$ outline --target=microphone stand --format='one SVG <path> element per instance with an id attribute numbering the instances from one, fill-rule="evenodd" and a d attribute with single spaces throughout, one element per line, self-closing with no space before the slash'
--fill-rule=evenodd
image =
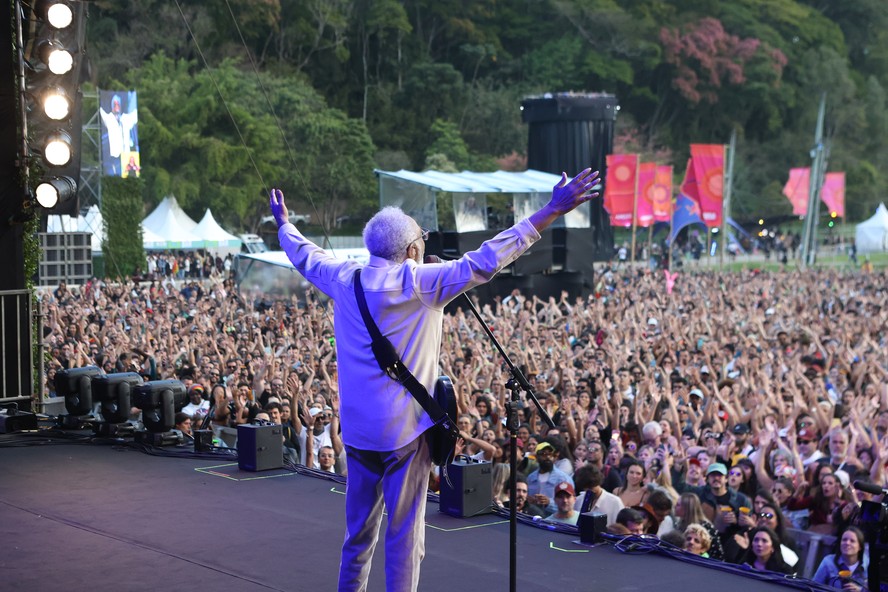
<path id="1" fill-rule="evenodd" d="M 536 397 L 532 387 L 520 369 L 516 367 L 476 308 L 467 294 L 462 294 L 466 304 L 498 351 L 508 367 L 511 375 L 504 387 L 512 393 L 510 399 L 506 402 L 507 420 L 506 424 L 510 435 L 510 475 L 509 479 L 510 493 L 509 521 L 510 525 L 510 556 L 509 560 L 510 592 L 515 592 L 517 584 L 516 578 L 517 552 L 517 511 L 516 507 L 517 489 L 517 433 L 519 425 L 518 413 L 520 400 L 519 393 L 523 390 L 528 398 L 534 403 L 540 416 L 551 429 L 556 427 L 552 419 L 541 405 Z"/>

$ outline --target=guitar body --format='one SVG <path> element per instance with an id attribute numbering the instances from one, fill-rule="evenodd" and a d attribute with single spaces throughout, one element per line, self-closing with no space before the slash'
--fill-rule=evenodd
<path id="1" fill-rule="evenodd" d="M 432 397 L 439 406 L 445 411 L 445 415 L 439 420 L 427 432 L 432 460 L 437 466 L 446 465 L 453 454 L 456 442 L 459 436 L 455 421 L 457 414 L 456 398 L 452 382 L 448 376 L 440 376 L 436 382 Z"/>

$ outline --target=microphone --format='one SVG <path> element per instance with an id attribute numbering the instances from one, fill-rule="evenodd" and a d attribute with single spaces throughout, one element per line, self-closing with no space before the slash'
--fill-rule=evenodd
<path id="1" fill-rule="evenodd" d="M 881 495 L 887 492 L 882 488 L 878 485 L 871 483 L 865 481 L 855 480 L 853 485 L 855 489 L 874 495 Z"/>
<path id="2" fill-rule="evenodd" d="M 422 261 L 426 264 L 430 264 L 441 263 L 443 262 L 441 258 L 435 255 L 426 255 Z"/>

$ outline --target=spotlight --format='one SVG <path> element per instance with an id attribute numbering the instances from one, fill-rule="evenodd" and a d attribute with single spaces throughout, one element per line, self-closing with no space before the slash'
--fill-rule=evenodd
<path id="1" fill-rule="evenodd" d="M 133 389 L 144 383 L 139 373 L 129 372 L 97 376 L 93 378 L 91 386 L 94 400 L 101 404 L 101 413 L 104 420 L 109 423 L 123 423 L 127 421 L 132 407 L 131 398 Z"/>
<path id="2" fill-rule="evenodd" d="M 47 209 L 55 207 L 59 202 L 63 202 L 72 198 L 76 193 L 76 185 L 72 179 L 64 177 L 53 177 L 42 180 L 35 189 L 35 195 L 39 205 Z"/>
<path id="3" fill-rule="evenodd" d="M 51 120 L 60 121 L 65 119 L 69 116 L 70 112 L 71 103 L 64 89 L 60 87 L 51 87 L 46 90 L 42 97 L 42 105 L 44 114 Z"/>
<path id="4" fill-rule="evenodd" d="M 187 401 L 187 393 L 185 385 L 180 380 L 160 380 L 147 382 L 134 387 L 132 399 L 134 406 L 142 410 L 142 422 L 148 431 L 154 433 L 160 433 L 170 431 L 175 425 L 175 413 L 182 410 Z"/>
<path id="5" fill-rule="evenodd" d="M 70 26 L 73 20 L 73 12 L 69 5 L 62 2 L 50 4 L 46 11 L 46 21 L 54 28 L 60 30 Z"/>
<path id="6" fill-rule="evenodd" d="M 44 157 L 48 163 L 54 166 L 64 166 L 71 160 L 72 156 L 71 136 L 65 131 L 60 129 L 54 131 L 47 135 L 44 147 Z"/>
<path id="7" fill-rule="evenodd" d="M 54 40 L 45 40 L 39 44 L 37 51 L 40 60 L 46 64 L 51 73 L 60 76 L 66 74 L 73 68 L 74 62 L 74 58 L 71 52 L 64 48 L 62 44 Z"/>
<path id="8" fill-rule="evenodd" d="M 65 397 L 65 406 L 69 415 L 80 416 L 89 414 L 92 410 L 93 405 L 91 391 L 91 378 L 100 374 L 100 370 L 96 365 L 59 371 L 56 375 L 55 380 L 56 391 L 59 396 Z"/>

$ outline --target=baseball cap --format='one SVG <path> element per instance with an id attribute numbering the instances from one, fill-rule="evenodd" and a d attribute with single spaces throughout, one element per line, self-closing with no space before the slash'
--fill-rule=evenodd
<path id="1" fill-rule="evenodd" d="M 314 417 L 323 412 L 320 408 L 313 407 L 309 409 L 310 417 Z"/>
<path id="2" fill-rule="evenodd" d="M 817 438 L 813 431 L 806 428 L 801 428 L 803 429 L 799 430 L 797 435 L 799 439 L 806 440 L 813 440 Z"/>
<path id="3" fill-rule="evenodd" d="M 689 391 L 689 396 L 696 396 L 700 398 L 701 400 L 705 398 L 703 393 L 700 389 L 696 388 L 694 388 Z"/>
<path id="4" fill-rule="evenodd" d="M 555 487 L 554 494 L 555 497 L 562 493 L 567 493 L 573 496 L 575 495 L 575 491 L 573 486 L 568 482 L 561 482 Z"/>
<path id="5" fill-rule="evenodd" d="M 554 446 L 548 442 L 542 442 L 537 445 L 535 449 L 535 452 L 539 452 L 548 447 L 552 449 L 553 450 L 555 450 Z"/>
<path id="6" fill-rule="evenodd" d="M 693 457 L 687 460 L 688 464 L 692 464 L 697 466 L 701 466 L 701 464 L 699 460 L 697 458 Z"/>
<path id="7" fill-rule="evenodd" d="M 647 323 L 649 326 L 658 326 L 658 324 L 659 324 L 657 319 L 653 317 L 649 317 L 651 318 L 648 318 Z"/>
<path id="8" fill-rule="evenodd" d="M 706 472 L 707 476 L 714 473 L 718 473 L 724 476 L 728 475 L 727 474 L 727 469 L 725 465 L 721 463 L 711 463 L 708 468 Z"/>
<path id="9" fill-rule="evenodd" d="M 739 423 L 734 426 L 732 430 L 733 434 L 738 435 L 742 435 L 747 434 L 751 431 L 748 425 L 744 423 Z"/>

